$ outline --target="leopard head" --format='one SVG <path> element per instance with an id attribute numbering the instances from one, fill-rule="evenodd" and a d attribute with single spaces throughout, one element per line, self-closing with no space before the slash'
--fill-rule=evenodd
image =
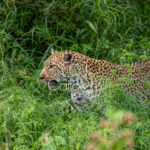
<path id="1" fill-rule="evenodd" d="M 40 77 L 42 80 L 42 81 L 46 83 L 50 86 L 56 86 L 58 82 L 63 81 L 68 81 L 71 75 L 71 73 L 69 69 L 72 63 L 71 61 L 73 58 L 73 53 L 70 52 L 72 51 L 63 51 L 59 52 L 55 50 L 52 49 L 51 51 L 51 55 L 45 62 L 44 67 L 41 73 L 40 72 Z"/>

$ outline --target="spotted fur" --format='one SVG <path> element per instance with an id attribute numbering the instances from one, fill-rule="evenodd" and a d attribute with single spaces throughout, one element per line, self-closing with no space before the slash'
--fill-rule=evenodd
<path id="1" fill-rule="evenodd" d="M 100 78 L 102 77 L 109 80 L 110 83 L 121 77 L 126 76 L 134 82 L 128 83 L 123 80 L 121 86 L 125 92 L 138 98 L 139 99 L 150 99 L 150 57 L 146 60 L 132 63 L 126 65 L 122 64 L 120 65 L 116 65 L 104 60 L 93 59 L 87 56 L 80 54 L 76 52 L 67 50 L 59 52 L 52 49 L 52 54 L 46 61 L 43 69 L 40 75 L 40 77 L 44 82 L 49 84 L 50 87 L 55 86 L 58 82 L 63 81 L 67 81 L 72 84 L 71 87 L 71 98 L 75 105 L 78 110 L 88 109 L 92 99 L 93 100 L 100 96 L 101 92 L 100 91 L 103 87 L 106 82 Z M 114 69 L 115 73 L 112 72 Z"/>

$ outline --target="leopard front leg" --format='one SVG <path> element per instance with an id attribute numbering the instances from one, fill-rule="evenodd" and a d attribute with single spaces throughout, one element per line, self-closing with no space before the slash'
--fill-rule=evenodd
<path id="1" fill-rule="evenodd" d="M 83 110 L 81 111 L 86 111 L 90 109 L 91 109 L 91 110 L 96 108 L 102 112 L 103 110 L 103 100 L 101 100 L 100 96 L 97 96 L 93 94 L 93 91 L 95 90 L 88 89 L 84 90 L 86 89 L 74 89 L 72 86 L 71 89 L 71 98 L 76 108 L 80 111 Z M 91 107 L 91 102 L 94 101 L 94 100 L 98 101 L 96 103 L 94 102 L 95 103 L 94 106 Z"/>
<path id="2" fill-rule="evenodd" d="M 90 109 L 90 105 L 91 103 L 89 98 L 85 96 L 84 91 L 83 93 L 81 89 L 79 89 L 77 90 L 73 88 L 71 88 L 71 98 L 75 106 L 78 110 L 79 111 L 84 110 L 88 110 L 89 107 Z"/>

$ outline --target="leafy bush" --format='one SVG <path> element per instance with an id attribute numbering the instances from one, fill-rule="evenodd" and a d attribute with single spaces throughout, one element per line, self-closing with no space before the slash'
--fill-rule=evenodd
<path id="1" fill-rule="evenodd" d="M 133 133 L 134 132 L 129 129 L 125 129 L 120 131 L 119 129 L 122 123 L 130 123 L 135 121 L 135 116 L 133 113 L 129 112 L 120 111 L 116 112 L 114 110 L 110 109 L 108 109 L 105 115 L 106 115 L 108 119 L 104 118 L 101 120 L 99 124 L 101 128 L 99 131 L 92 132 L 90 135 L 90 141 L 93 143 L 86 146 L 86 150 L 98 150 L 96 149 L 105 150 L 120 150 L 126 147 L 128 148 L 132 148 L 134 146 Z"/>

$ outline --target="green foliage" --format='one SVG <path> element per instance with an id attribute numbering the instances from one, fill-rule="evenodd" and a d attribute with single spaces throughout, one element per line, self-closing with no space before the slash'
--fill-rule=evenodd
<path id="1" fill-rule="evenodd" d="M 135 121 L 135 117 L 133 113 L 122 111 L 114 111 L 113 109 L 109 108 L 108 110 L 107 108 L 105 115 L 107 118 L 108 119 L 104 118 L 102 119 L 99 124 L 100 125 L 100 129 L 90 134 L 90 140 L 91 144 L 88 144 L 86 148 L 86 150 L 90 150 L 90 146 L 93 150 L 101 149 L 99 150 L 120 150 L 126 147 L 127 148 L 132 148 L 134 145 L 133 135 L 133 131 L 132 131 L 128 128 L 122 127 L 120 130 L 120 126 L 125 123 L 131 123 Z"/>
<path id="2" fill-rule="evenodd" d="M 4 109 L 6 110 L 7 118 L 6 117 L 10 149 L 31 149 L 44 148 L 40 143 L 40 138 L 43 133 L 49 133 L 50 143 L 54 140 L 55 137 L 60 137 L 66 141 L 66 144 L 54 146 L 58 149 L 63 149 L 67 150 L 72 149 L 78 150 L 83 149 L 88 141 L 88 136 L 91 131 L 96 130 L 98 123 L 102 115 L 96 111 L 88 112 L 84 114 L 74 110 L 71 114 L 64 110 L 66 105 L 59 105 L 59 102 L 70 99 L 70 91 L 63 92 L 59 90 L 54 92 L 49 90 L 46 84 L 42 83 L 39 78 L 39 74 L 43 66 L 45 58 L 49 57 L 51 48 L 57 49 L 58 51 L 66 49 L 74 50 L 93 58 L 108 60 L 114 63 L 123 63 L 145 59 L 150 55 L 150 21 L 149 23 L 150 7 L 150 1 L 128 0 L 126 4 L 124 1 L 118 0 L 119 2 L 108 0 L 72 0 L 68 1 L 62 0 L 39 0 L 35 1 L 27 0 L 1 0 L 0 7 L 0 96 L 0 149 L 6 147 L 6 137 L 4 123 Z M 150 127 L 149 114 L 149 104 L 146 100 L 139 104 L 133 105 L 134 98 L 127 95 L 119 88 L 119 84 L 109 84 L 105 87 L 114 88 L 116 92 L 113 96 L 111 90 L 101 96 L 105 98 L 104 105 L 108 106 L 112 105 L 117 109 L 126 109 L 134 112 L 138 119 L 134 124 L 128 126 L 134 131 L 135 149 L 148 149 L 150 138 L 149 131 Z M 117 104 L 111 103 L 114 98 L 121 103 Z M 115 74 L 115 70 L 112 72 Z M 5 109 L 4 107 L 5 100 Z"/>
<path id="3" fill-rule="evenodd" d="M 56 136 L 55 137 L 50 137 L 46 143 L 42 143 L 42 146 L 43 146 L 43 150 L 48 150 L 51 149 L 51 150 L 55 150 L 58 149 L 58 147 L 59 147 L 59 149 L 61 149 L 61 147 L 59 147 L 61 145 L 61 146 L 66 145 L 66 142 L 64 138 Z"/>

